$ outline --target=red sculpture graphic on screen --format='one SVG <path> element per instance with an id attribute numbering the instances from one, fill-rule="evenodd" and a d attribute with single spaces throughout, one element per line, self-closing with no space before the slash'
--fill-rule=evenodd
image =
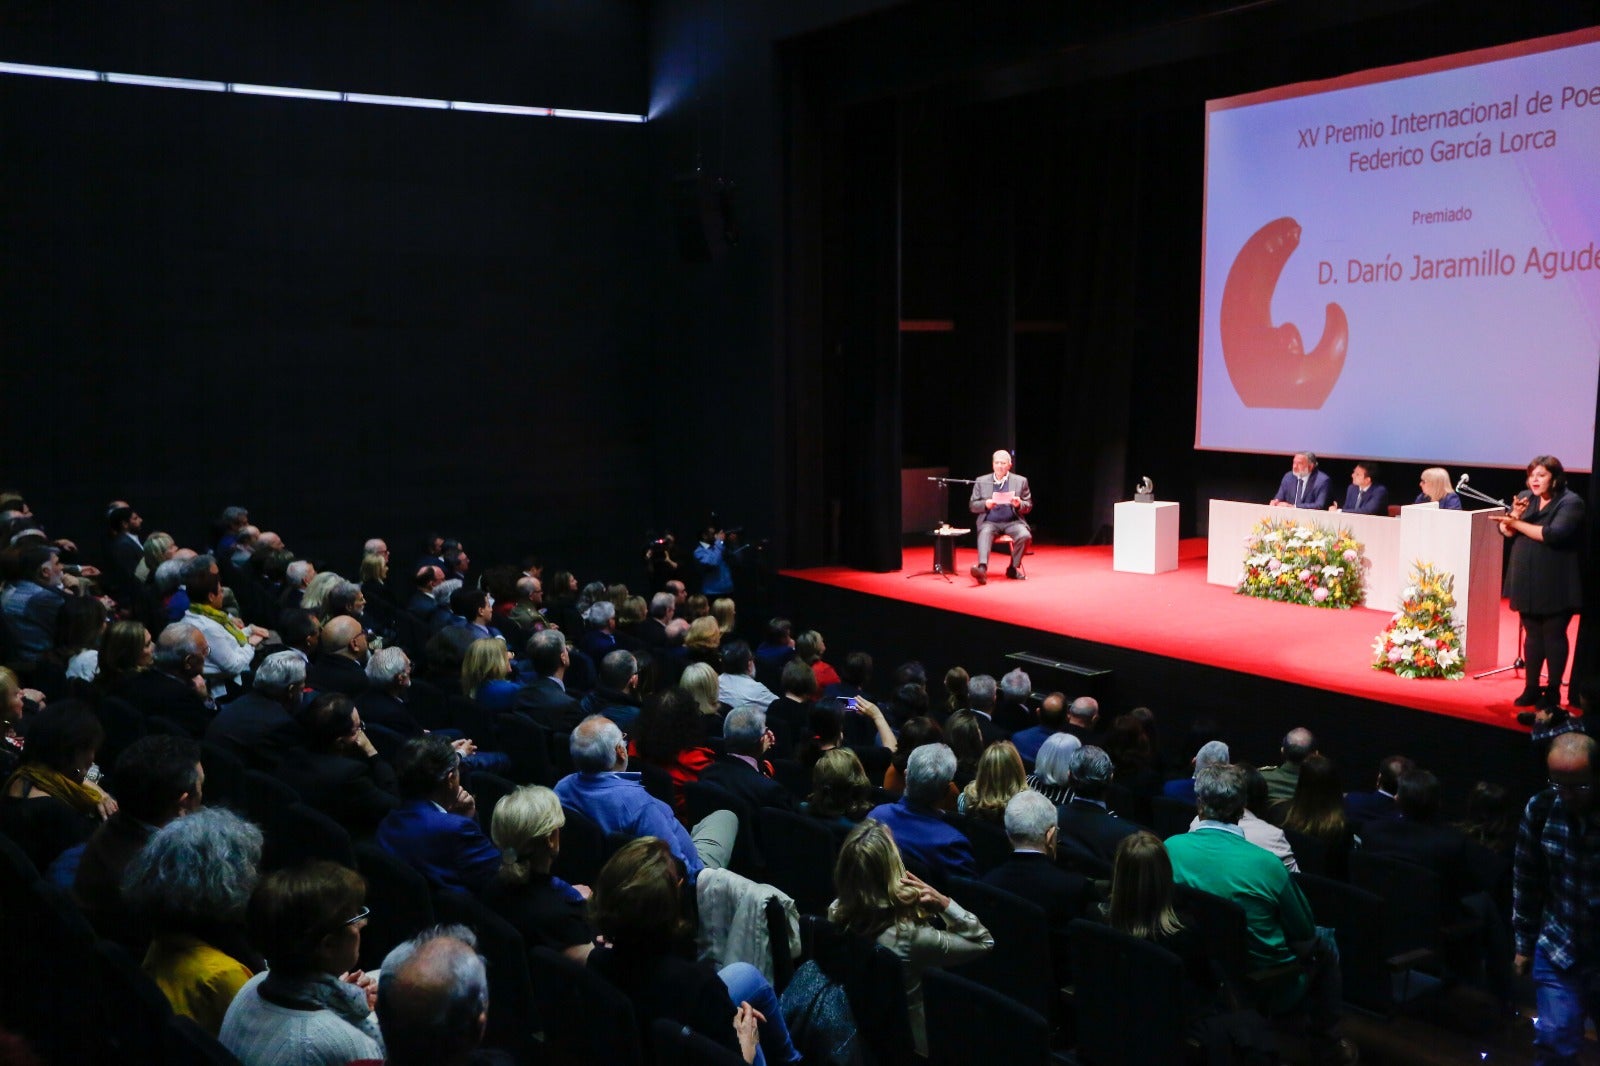
<path id="1" fill-rule="evenodd" d="M 1316 347 L 1307 354 L 1298 328 L 1290 322 L 1274 327 L 1271 316 L 1271 300 L 1286 262 L 1297 247 L 1302 229 L 1293 218 L 1283 217 L 1265 225 L 1249 238 L 1237 255 L 1227 277 L 1221 301 L 1220 326 L 1224 360 L 1234 388 L 1247 407 L 1314 409 L 1322 407 L 1343 369 L 1348 346 L 1348 320 L 1340 305 L 1328 303 L 1322 336 Z"/>

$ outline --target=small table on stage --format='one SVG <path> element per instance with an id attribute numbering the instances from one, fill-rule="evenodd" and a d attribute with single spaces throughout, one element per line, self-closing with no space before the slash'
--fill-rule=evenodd
<path id="1" fill-rule="evenodd" d="M 936 573 L 948 582 L 955 569 L 955 541 L 960 537 L 972 532 L 971 528 L 957 528 L 944 525 L 929 532 L 934 538 L 934 559 L 932 569 L 907 575 L 907 579 Z"/>

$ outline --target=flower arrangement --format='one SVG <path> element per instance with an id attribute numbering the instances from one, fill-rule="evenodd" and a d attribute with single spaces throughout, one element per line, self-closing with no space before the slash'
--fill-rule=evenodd
<path id="1" fill-rule="evenodd" d="M 1440 678 L 1457 681 L 1465 677 L 1465 660 L 1460 629 L 1454 623 L 1453 575 L 1436 570 L 1432 565 L 1418 561 L 1413 564 L 1412 582 L 1402 591 L 1401 608 L 1374 642 L 1374 669 L 1391 671 L 1404 678 Z"/>
<path id="2" fill-rule="evenodd" d="M 1346 610 L 1363 602 L 1365 593 L 1363 577 L 1364 547 L 1347 528 L 1336 531 L 1302 524 L 1292 519 L 1276 520 L 1268 518 L 1260 520 L 1245 540 L 1246 555 L 1235 592 L 1264 599 Z"/>

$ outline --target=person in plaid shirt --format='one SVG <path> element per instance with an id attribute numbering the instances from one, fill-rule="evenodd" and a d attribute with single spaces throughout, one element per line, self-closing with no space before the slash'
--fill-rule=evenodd
<path id="1" fill-rule="evenodd" d="M 1530 799 L 1519 827 L 1514 864 L 1513 922 L 1516 972 L 1527 973 L 1531 962 L 1537 997 L 1535 1048 L 1537 1064 L 1576 1064 L 1583 1041 L 1585 1015 L 1600 1021 L 1600 837 L 1600 819 L 1595 815 L 1593 767 L 1597 741 L 1583 733 L 1566 733 L 1554 738 L 1547 759 L 1550 787 Z"/>

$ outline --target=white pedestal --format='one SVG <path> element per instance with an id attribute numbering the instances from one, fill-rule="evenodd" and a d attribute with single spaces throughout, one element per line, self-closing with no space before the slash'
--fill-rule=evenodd
<path id="1" fill-rule="evenodd" d="M 1117 571 L 1154 574 L 1178 569 L 1179 504 L 1175 502 L 1144 503 L 1125 501 L 1114 505 L 1114 542 L 1113 569 Z"/>
<path id="2" fill-rule="evenodd" d="M 1411 560 L 1420 560 L 1454 576 L 1455 622 L 1463 628 L 1463 649 L 1469 671 L 1488 669 L 1497 664 L 1498 654 L 1503 541 L 1492 510 L 1465 511 L 1443 510 L 1433 503 L 1403 506 L 1401 512 L 1401 555 L 1409 581 Z"/>

